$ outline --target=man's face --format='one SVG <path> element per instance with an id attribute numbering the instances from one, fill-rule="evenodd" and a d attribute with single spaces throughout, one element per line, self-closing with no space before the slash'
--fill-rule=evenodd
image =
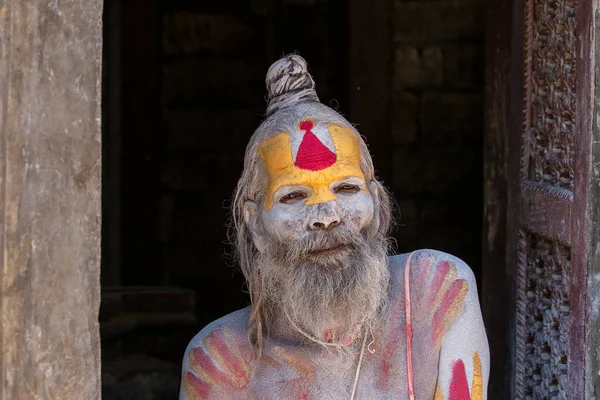
<path id="1" fill-rule="evenodd" d="M 350 129 L 337 125 L 320 125 L 306 119 L 299 122 L 295 132 L 282 132 L 264 141 L 259 148 L 261 158 L 265 164 L 269 180 L 265 197 L 262 223 L 266 234 L 280 243 L 291 244 L 308 236 L 315 232 L 327 232 L 340 227 L 352 233 L 358 233 L 364 229 L 372 222 L 374 210 L 373 197 L 369 190 L 360 166 L 360 150 L 357 137 Z M 320 249 L 325 254 L 344 250 L 338 248 Z"/>
<path id="2" fill-rule="evenodd" d="M 341 343 L 356 336 L 361 329 L 373 323 L 378 310 L 385 298 L 389 274 L 386 262 L 387 243 L 372 234 L 377 228 L 374 223 L 375 193 L 367 184 L 360 164 L 360 148 L 357 136 L 351 129 L 338 125 L 318 124 L 308 118 L 298 122 L 293 132 L 281 132 L 259 144 L 259 153 L 269 175 L 262 209 L 256 209 L 256 204 L 246 216 L 259 252 L 254 261 L 272 304 L 301 332 L 319 340 L 323 339 L 331 329 L 337 332 L 330 341 Z"/>

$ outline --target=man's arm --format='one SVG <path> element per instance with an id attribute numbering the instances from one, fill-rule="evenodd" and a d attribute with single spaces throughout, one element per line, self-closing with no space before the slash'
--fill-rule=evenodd
<path id="1" fill-rule="evenodd" d="M 459 260 L 456 264 L 458 274 L 457 279 L 464 279 L 468 285 L 468 289 L 458 317 L 452 326 L 445 334 L 442 340 L 438 368 L 438 379 L 435 400 L 461 400 L 465 399 L 478 400 L 487 400 L 487 388 L 489 373 L 489 347 L 483 323 L 474 275 L 469 267 L 463 262 Z"/>

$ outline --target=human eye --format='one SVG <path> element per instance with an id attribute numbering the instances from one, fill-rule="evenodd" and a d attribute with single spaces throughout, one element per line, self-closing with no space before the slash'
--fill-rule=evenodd
<path id="1" fill-rule="evenodd" d="M 335 193 L 347 194 L 351 194 L 358 193 L 360 190 L 360 186 L 356 185 L 357 184 L 345 183 L 341 183 L 334 188 Z"/>
<path id="2" fill-rule="evenodd" d="M 279 202 L 285 204 L 293 204 L 298 202 L 306 198 L 307 198 L 307 194 L 304 192 L 299 190 L 295 190 L 283 196 L 279 199 Z"/>

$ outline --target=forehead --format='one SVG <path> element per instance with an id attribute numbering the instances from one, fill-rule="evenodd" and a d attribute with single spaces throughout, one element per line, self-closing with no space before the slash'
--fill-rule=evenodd
<path id="1" fill-rule="evenodd" d="M 267 138 L 275 135 L 281 132 L 288 132 L 291 136 L 302 135 L 302 131 L 298 130 L 299 123 L 304 120 L 312 120 L 316 126 L 317 134 L 321 134 L 320 130 L 322 126 L 334 124 L 346 127 L 358 134 L 351 125 L 344 117 L 334 110 L 320 103 L 310 102 L 297 104 L 292 107 L 281 110 L 269 117 L 259 126 L 254 135 L 256 138 L 253 142 L 258 144 Z"/>
<path id="2" fill-rule="evenodd" d="M 334 124 L 316 123 L 308 118 L 298 122 L 296 127 L 287 131 L 280 132 L 260 143 L 258 151 L 270 174 L 280 174 L 287 171 L 300 173 L 304 171 L 307 176 L 311 176 L 310 172 L 327 171 L 334 167 L 347 167 L 360 164 L 360 149 L 357 136 L 353 131 L 346 127 Z"/>
<path id="3" fill-rule="evenodd" d="M 309 198 L 308 204 L 313 204 L 334 199 L 333 195 L 328 192 L 329 183 L 348 177 L 358 177 L 364 181 L 363 173 L 360 167 L 360 148 L 357 134 L 348 127 L 329 123 L 319 123 L 315 119 L 305 118 L 299 120 L 296 125 L 286 131 L 280 132 L 262 142 L 258 149 L 260 156 L 266 167 L 269 179 L 268 192 L 265 201 L 265 208 L 270 209 L 275 192 L 284 185 L 304 185 L 312 188 L 314 198 Z"/>

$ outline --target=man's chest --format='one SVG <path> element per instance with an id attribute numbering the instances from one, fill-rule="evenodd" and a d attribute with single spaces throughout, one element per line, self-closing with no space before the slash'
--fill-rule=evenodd
<path id="1" fill-rule="evenodd" d="M 441 343 L 445 333 L 454 323 L 462 311 L 462 304 L 467 286 L 464 280 L 456 278 L 456 268 L 452 263 L 420 258 L 414 262 L 420 266 L 411 270 L 411 305 L 407 307 L 403 280 L 397 279 L 392 281 L 390 291 L 392 295 L 388 304 L 385 320 L 376 331 L 376 339 L 372 342 L 368 337 L 358 373 L 359 351 L 349 361 L 334 350 L 328 351 L 315 346 L 288 345 L 266 338 L 263 357 L 258 361 L 251 361 L 251 351 L 247 338 L 247 332 L 243 329 L 232 331 L 225 329 L 212 331 L 203 338 L 203 345 L 192 350 L 190 361 L 190 371 L 183 380 L 187 393 L 200 394 L 197 398 L 218 399 L 350 399 L 356 378 L 356 399 L 397 399 L 408 398 L 408 388 L 411 375 L 416 397 L 420 399 L 433 399 L 438 376 L 438 365 Z M 412 339 L 407 339 L 407 311 L 411 312 L 411 325 Z M 409 369 L 408 353 L 413 365 Z"/>
<path id="2" fill-rule="evenodd" d="M 379 341 L 366 344 L 361 358 L 360 353 L 352 355 L 342 354 L 331 351 L 325 356 L 313 356 L 295 348 L 287 348 L 276 346 L 269 350 L 261 363 L 254 371 L 249 383 L 249 398 L 272 399 L 351 399 L 352 390 L 356 391 L 355 399 L 397 399 L 408 398 L 408 368 L 405 342 L 400 337 L 390 342 Z M 437 350 L 422 345 L 426 342 L 417 340 L 414 342 L 413 375 L 415 391 L 419 393 L 421 398 L 433 398 L 437 376 Z"/>

